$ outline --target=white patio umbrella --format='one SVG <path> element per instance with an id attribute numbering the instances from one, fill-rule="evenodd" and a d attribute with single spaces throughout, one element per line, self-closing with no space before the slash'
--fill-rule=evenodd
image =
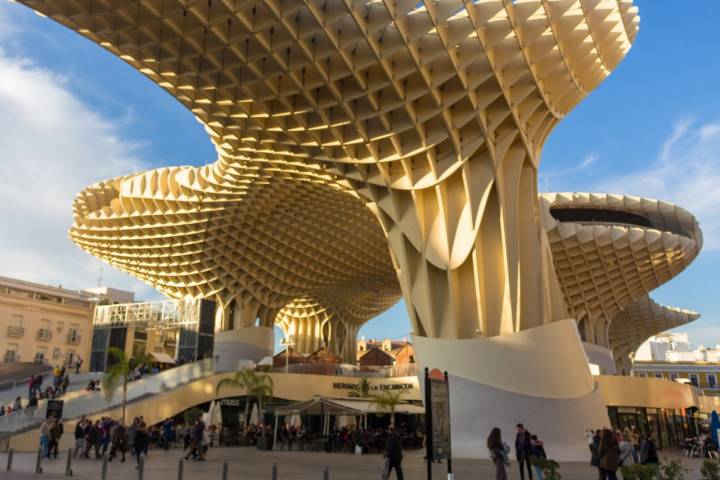
<path id="1" fill-rule="evenodd" d="M 299 429 L 302 425 L 302 420 L 301 415 L 297 414 L 296 415 L 292 415 L 289 423 Z"/>
<path id="2" fill-rule="evenodd" d="M 249 423 L 252 425 L 256 425 L 257 424 L 259 419 L 259 415 L 257 405 L 257 403 L 254 403 L 251 411 Z"/>
<path id="3" fill-rule="evenodd" d="M 216 407 L 217 409 L 216 402 L 217 401 L 212 401 L 210 404 L 206 419 L 203 419 L 206 421 L 206 425 L 210 426 L 214 423 L 215 413 Z"/>

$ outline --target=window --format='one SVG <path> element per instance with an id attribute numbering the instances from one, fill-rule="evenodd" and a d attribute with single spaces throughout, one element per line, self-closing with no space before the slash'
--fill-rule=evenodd
<path id="1" fill-rule="evenodd" d="M 62 321 L 58 321 L 57 324 L 56 329 L 57 333 L 62 333 L 64 328 L 64 322 Z"/>
<path id="2" fill-rule="evenodd" d="M 68 365 L 73 363 L 75 359 L 75 351 L 73 350 L 69 350 L 66 352 L 65 359 L 65 364 Z"/>
<path id="3" fill-rule="evenodd" d="M 707 380 L 708 388 L 713 389 L 717 388 L 717 374 L 707 374 Z"/>
<path id="4" fill-rule="evenodd" d="M 11 317 L 11 326 L 22 327 L 23 321 L 23 316 L 18 314 L 13 314 Z"/>
<path id="5" fill-rule="evenodd" d="M 663 374 L 661 373 L 655 373 L 654 376 L 655 379 L 663 379 Z"/>
<path id="6" fill-rule="evenodd" d="M 647 374 L 644 372 L 641 372 L 637 373 L 637 376 L 641 378 L 643 378 L 647 377 Z"/>
<path id="7" fill-rule="evenodd" d="M 4 363 L 11 363 L 19 360 L 18 352 L 19 344 L 15 343 L 9 343 L 3 359 Z"/>
<path id="8" fill-rule="evenodd" d="M 47 357 L 47 347 L 39 347 L 35 355 L 35 363 L 43 363 L 46 361 Z"/>
<path id="9" fill-rule="evenodd" d="M 670 372 L 669 377 L 671 381 L 676 381 L 679 377 L 680 376 L 676 373 L 671 373 Z"/>
<path id="10" fill-rule="evenodd" d="M 699 387 L 699 378 L 698 374 L 690 374 L 689 376 L 690 382 L 693 386 L 698 387 Z"/>

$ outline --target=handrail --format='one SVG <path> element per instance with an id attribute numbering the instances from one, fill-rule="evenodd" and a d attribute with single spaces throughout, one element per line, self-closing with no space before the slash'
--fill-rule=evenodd
<path id="1" fill-rule="evenodd" d="M 18 384 L 28 383 L 30 376 L 22 378 L 18 379 L 12 379 L 0 381 L 0 391 L 6 390 L 10 390 L 16 388 L 17 388 Z M 48 365 L 48 370 L 39 372 L 43 377 L 50 374 L 53 368 Z M 10 386 L 3 386 L 6 384 L 13 384 Z"/>

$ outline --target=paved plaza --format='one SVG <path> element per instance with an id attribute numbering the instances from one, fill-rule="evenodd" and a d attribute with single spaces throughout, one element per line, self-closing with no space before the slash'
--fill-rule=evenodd
<path id="1" fill-rule="evenodd" d="M 246 480 L 270 480 L 273 462 L 278 464 L 278 480 L 323 480 L 323 468 L 328 465 L 330 480 L 380 480 L 383 460 L 379 455 L 330 454 L 307 452 L 260 452 L 252 448 L 217 448 L 211 450 L 206 462 L 184 461 L 184 479 L 221 480 L 223 463 L 228 461 L 228 478 Z M 6 473 L 7 454 L 0 454 L 0 477 L 4 480 L 25 480 L 34 478 L 57 479 L 64 478 L 66 453 L 61 459 L 44 461 L 42 475 L 35 475 L 35 454 L 15 454 L 12 473 Z M 151 451 L 145 465 L 144 478 L 150 480 L 172 480 L 177 478 L 180 450 Z M 456 480 L 481 480 L 494 478 L 493 467 L 489 461 L 467 460 L 457 460 L 453 462 Z M 101 478 L 102 461 L 93 459 L 73 461 L 73 478 L 80 480 L 96 480 Z M 427 478 L 421 452 L 406 452 L 404 464 L 405 478 L 409 480 L 419 480 Z M 564 480 L 592 480 L 598 477 L 596 471 L 587 464 L 568 463 L 561 466 L 561 472 Z M 108 465 L 107 480 L 135 480 L 138 476 L 133 458 L 124 463 L 113 462 Z M 685 480 L 698 480 L 701 460 L 683 460 L 692 471 Z M 446 465 L 435 465 L 433 478 L 437 480 L 446 478 Z M 520 479 L 514 462 L 509 469 L 508 479 L 513 480 Z"/>

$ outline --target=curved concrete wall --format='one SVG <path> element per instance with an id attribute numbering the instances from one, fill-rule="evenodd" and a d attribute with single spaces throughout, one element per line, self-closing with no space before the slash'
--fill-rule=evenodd
<path id="1" fill-rule="evenodd" d="M 416 358 L 421 367 L 437 368 L 449 372 L 453 456 L 460 458 L 488 458 L 486 439 L 493 427 L 500 427 L 508 444 L 513 444 L 516 423 L 522 423 L 544 441 L 549 456 L 562 461 L 588 461 L 588 451 L 584 436 L 585 429 L 610 425 L 604 400 L 589 370 L 587 358 L 574 321 L 565 320 L 504 336 L 473 340 L 450 340 L 415 337 Z"/>
<path id="2" fill-rule="evenodd" d="M 216 359 L 216 371 L 221 372 L 238 370 L 240 362 L 250 360 L 257 363 L 265 357 L 273 355 L 274 347 L 274 331 L 268 327 L 257 327 L 253 326 L 235 329 L 216 333 L 214 339 L 214 355 Z"/>

